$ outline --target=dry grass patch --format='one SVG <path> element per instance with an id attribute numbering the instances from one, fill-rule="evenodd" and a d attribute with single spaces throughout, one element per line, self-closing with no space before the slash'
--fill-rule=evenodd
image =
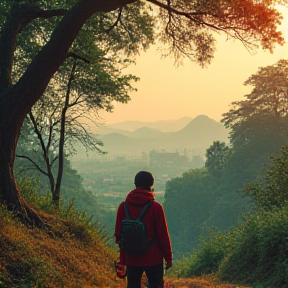
<path id="1" fill-rule="evenodd" d="M 85 239 L 81 240 L 81 236 L 73 234 L 73 229 L 63 221 L 55 219 L 57 222 L 57 230 L 61 232 L 61 236 L 56 236 L 47 231 L 36 228 L 29 228 L 22 224 L 14 217 L 2 207 L 0 213 L 0 287 L 27 288 L 33 287 L 46 288 L 67 287 L 71 288 L 90 287 L 116 287 L 115 274 L 113 266 L 113 262 L 116 256 L 114 252 L 100 239 L 96 232 L 85 230 L 90 236 L 85 235 Z"/>

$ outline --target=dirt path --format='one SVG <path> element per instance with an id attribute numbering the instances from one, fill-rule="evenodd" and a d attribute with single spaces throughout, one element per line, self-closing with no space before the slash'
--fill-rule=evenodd
<path id="1" fill-rule="evenodd" d="M 191 278 L 175 280 L 171 279 L 165 279 L 165 281 L 164 288 L 216 288 L 250 288 L 247 286 L 242 286 L 220 282 L 216 277 L 210 277 L 208 278 Z M 122 280 L 118 280 L 118 288 L 126 288 L 126 282 Z M 147 286 L 143 285 L 142 288 L 143 288 Z"/>
<path id="2" fill-rule="evenodd" d="M 247 287 L 236 285 L 231 284 L 223 283 L 215 279 L 211 280 L 200 278 L 194 278 L 190 279 L 182 279 L 176 280 L 166 279 L 164 286 L 164 288 L 176 288 L 180 287 L 185 288 L 250 288 L 248 287 Z"/>

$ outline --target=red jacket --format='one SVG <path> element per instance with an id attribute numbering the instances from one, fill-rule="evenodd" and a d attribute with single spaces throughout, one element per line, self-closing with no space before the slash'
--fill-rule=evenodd
<path id="1" fill-rule="evenodd" d="M 164 258 L 166 262 L 172 261 L 172 255 L 170 237 L 168 231 L 165 214 L 162 205 L 154 200 L 152 204 L 147 210 L 141 220 L 145 223 L 150 239 L 152 239 L 155 232 L 157 236 L 151 245 L 147 254 L 141 255 L 129 255 L 120 250 L 120 263 L 133 266 L 150 266 L 162 263 Z M 151 192 L 142 188 L 136 188 L 127 195 L 126 200 L 131 219 L 136 219 L 147 202 L 155 199 L 154 193 Z M 117 237 L 121 231 L 121 222 L 125 217 L 124 201 L 118 206 L 114 237 Z"/>

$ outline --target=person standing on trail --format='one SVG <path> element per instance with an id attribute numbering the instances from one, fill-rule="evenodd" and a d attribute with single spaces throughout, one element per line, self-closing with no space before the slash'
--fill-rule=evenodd
<path id="1" fill-rule="evenodd" d="M 127 288 L 141 288 L 141 279 L 144 271 L 148 280 L 149 288 L 162 288 L 164 284 L 163 278 L 164 258 L 166 263 L 165 268 L 166 270 L 172 267 L 172 256 L 171 243 L 164 211 L 162 205 L 154 200 L 155 196 L 152 189 L 154 182 L 153 175 L 149 172 L 145 171 L 141 171 L 136 174 L 134 181 L 136 188 L 127 195 L 126 200 L 119 205 L 117 213 L 114 237 L 115 241 L 120 246 L 120 263 L 127 266 L 127 280 L 128 278 Z M 130 219 L 137 219 L 142 211 L 143 214 L 140 220 L 147 231 L 148 241 L 134 241 L 137 233 L 137 228 L 132 234 L 127 232 L 130 228 L 131 223 Z M 139 247 L 135 247 L 141 242 L 148 243 L 148 247 L 145 251 L 138 252 Z M 146 238 L 142 234 L 141 238 Z M 139 225 L 134 223 L 131 225 Z M 129 239 L 127 241 L 127 234 Z"/>

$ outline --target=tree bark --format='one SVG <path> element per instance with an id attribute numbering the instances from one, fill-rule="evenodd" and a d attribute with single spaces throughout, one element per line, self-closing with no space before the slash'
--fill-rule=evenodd
<path id="1" fill-rule="evenodd" d="M 1 93 L 0 102 L 0 172 L 0 201 L 5 204 L 9 210 L 13 210 L 19 213 L 22 219 L 31 224 L 39 226 L 44 224 L 39 214 L 35 210 L 30 207 L 21 194 L 14 178 L 13 169 L 16 147 L 20 132 L 21 126 L 23 122 L 23 118 L 14 111 L 18 110 L 13 108 L 15 104 L 10 99 L 12 98 L 8 92 L 5 96 Z"/>
<path id="2" fill-rule="evenodd" d="M 6 76 L 5 82 L 2 86 L 3 89 L 0 95 L 0 201 L 6 203 L 10 209 L 19 211 L 26 219 L 36 223 L 42 222 L 38 214 L 32 209 L 29 206 L 23 198 L 15 181 L 13 170 L 16 148 L 21 129 L 22 124 L 26 115 L 35 103 L 43 94 L 52 76 L 67 57 L 68 50 L 82 27 L 89 18 L 97 12 L 108 12 L 131 3 L 136 2 L 136 0 L 79 0 L 75 5 L 63 18 L 51 36 L 50 40 L 32 61 L 23 75 L 15 85 L 6 88 L 5 83 L 10 83 Z M 1 50 L 5 52 L 5 43 L 2 43 Z M 10 45 L 9 49 L 14 49 L 14 45 Z"/>

